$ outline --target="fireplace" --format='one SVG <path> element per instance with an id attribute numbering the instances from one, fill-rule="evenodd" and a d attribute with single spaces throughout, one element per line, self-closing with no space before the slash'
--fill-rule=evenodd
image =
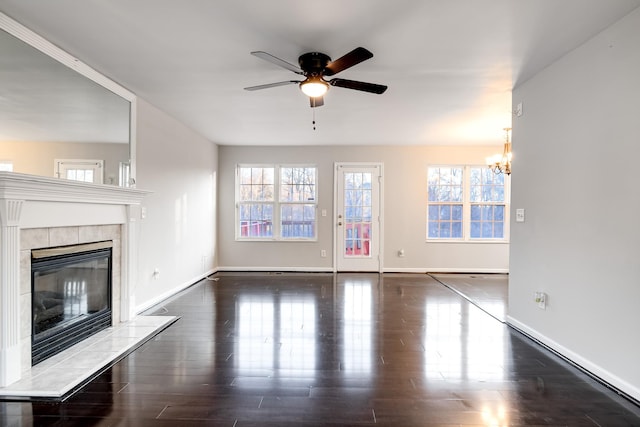
<path id="1" fill-rule="evenodd" d="M 112 241 L 91 243 L 43 249 L 31 250 L 32 321 L 32 366 L 112 325 L 111 293 L 112 277 Z"/>
<path id="2" fill-rule="evenodd" d="M 32 250 L 97 242 L 112 241 L 112 266 L 111 307 L 114 326 L 133 319 L 136 315 L 135 293 L 133 286 L 138 273 L 138 238 L 141 201 L 149 192 L 133 188 L 125 188 L 108 185 L 100 185 L 0 171 L 0 387 L 6 387 L 28 376 L 31 369 L 33 333 L 31 268 Z"/>

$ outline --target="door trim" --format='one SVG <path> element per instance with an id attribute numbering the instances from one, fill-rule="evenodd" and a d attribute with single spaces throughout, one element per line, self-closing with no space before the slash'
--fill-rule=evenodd
<path id="1" fill-rule="evenodd" d="M 334 273 L 338 272 L 338 259 L 340 247 L 338 227 L 338 189 L 339 167 L 348 167 L 379 168 L 378 186 L 379 190 L 379 235 L 378 266 L 377 273 L 383 273 L 384 257 L 384 167 L 384 163 L 380 162 L 334 162 L 334 178 L 333 201 L 333 259 L 332 261 Z"/>

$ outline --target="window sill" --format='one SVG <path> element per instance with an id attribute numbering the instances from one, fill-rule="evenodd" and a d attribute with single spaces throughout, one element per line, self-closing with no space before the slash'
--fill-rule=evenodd
<path id="1" fill-rule="evenodd" d="M 469 244 L 510 244 L 509 240 L 487 239 L 476 239 L 472 240 L 454 239 L 426 239 L 424 243 L 446 243 Z"/>
<path id="2" fill-rule="evenodd" d="M 238 242 L 260 242 L 293 243 L 316 242 L 319 240 L 316 238 L 309 239 L 301 238 L 282 239 L 270 238 L 236 238 L 235 241 Z"/>

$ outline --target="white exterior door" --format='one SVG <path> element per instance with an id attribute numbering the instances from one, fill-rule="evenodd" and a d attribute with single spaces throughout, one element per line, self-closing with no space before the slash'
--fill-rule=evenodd
<path id="1" fill-rule="evenodd" d="M 380 208 L 381 204 L 382 164 L 359 164 L 337 163 L 335 173 L 336 189 L 335 193 L 336 201 L 335 223 L 336 235 L 335 241 L 336 267 L 338 271 L 352 271 L 375 272 L 381 271 L 380 249 L 382 240 L 381 231 Z"/>

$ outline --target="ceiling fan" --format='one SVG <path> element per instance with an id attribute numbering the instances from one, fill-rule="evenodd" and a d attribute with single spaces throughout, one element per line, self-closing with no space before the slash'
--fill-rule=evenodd
<path id="1" fill-rule="evenodd" d="M 334 86 L 377 94 L 383 94 L 388 86 L 338 78 L 326 80 L 324 76 L 332 76 L 364 61 L 373 57 L 372 53 L 363 47 L 359 47 L 334 61 L 327 55 L 319 52 L 311 52 L 302 54 L 298 59 L 299 67 L 263 51 L 255 51 L 250 54 L 267 61 L 305 77 L 303 81 L 291 80 L 248 87 L 244 90 L 252 91 L 292 84 L 299 84 L 301 91 L 309 96 L 311 108 L 324 105 L 323 97 L 330 86 Z"/>

